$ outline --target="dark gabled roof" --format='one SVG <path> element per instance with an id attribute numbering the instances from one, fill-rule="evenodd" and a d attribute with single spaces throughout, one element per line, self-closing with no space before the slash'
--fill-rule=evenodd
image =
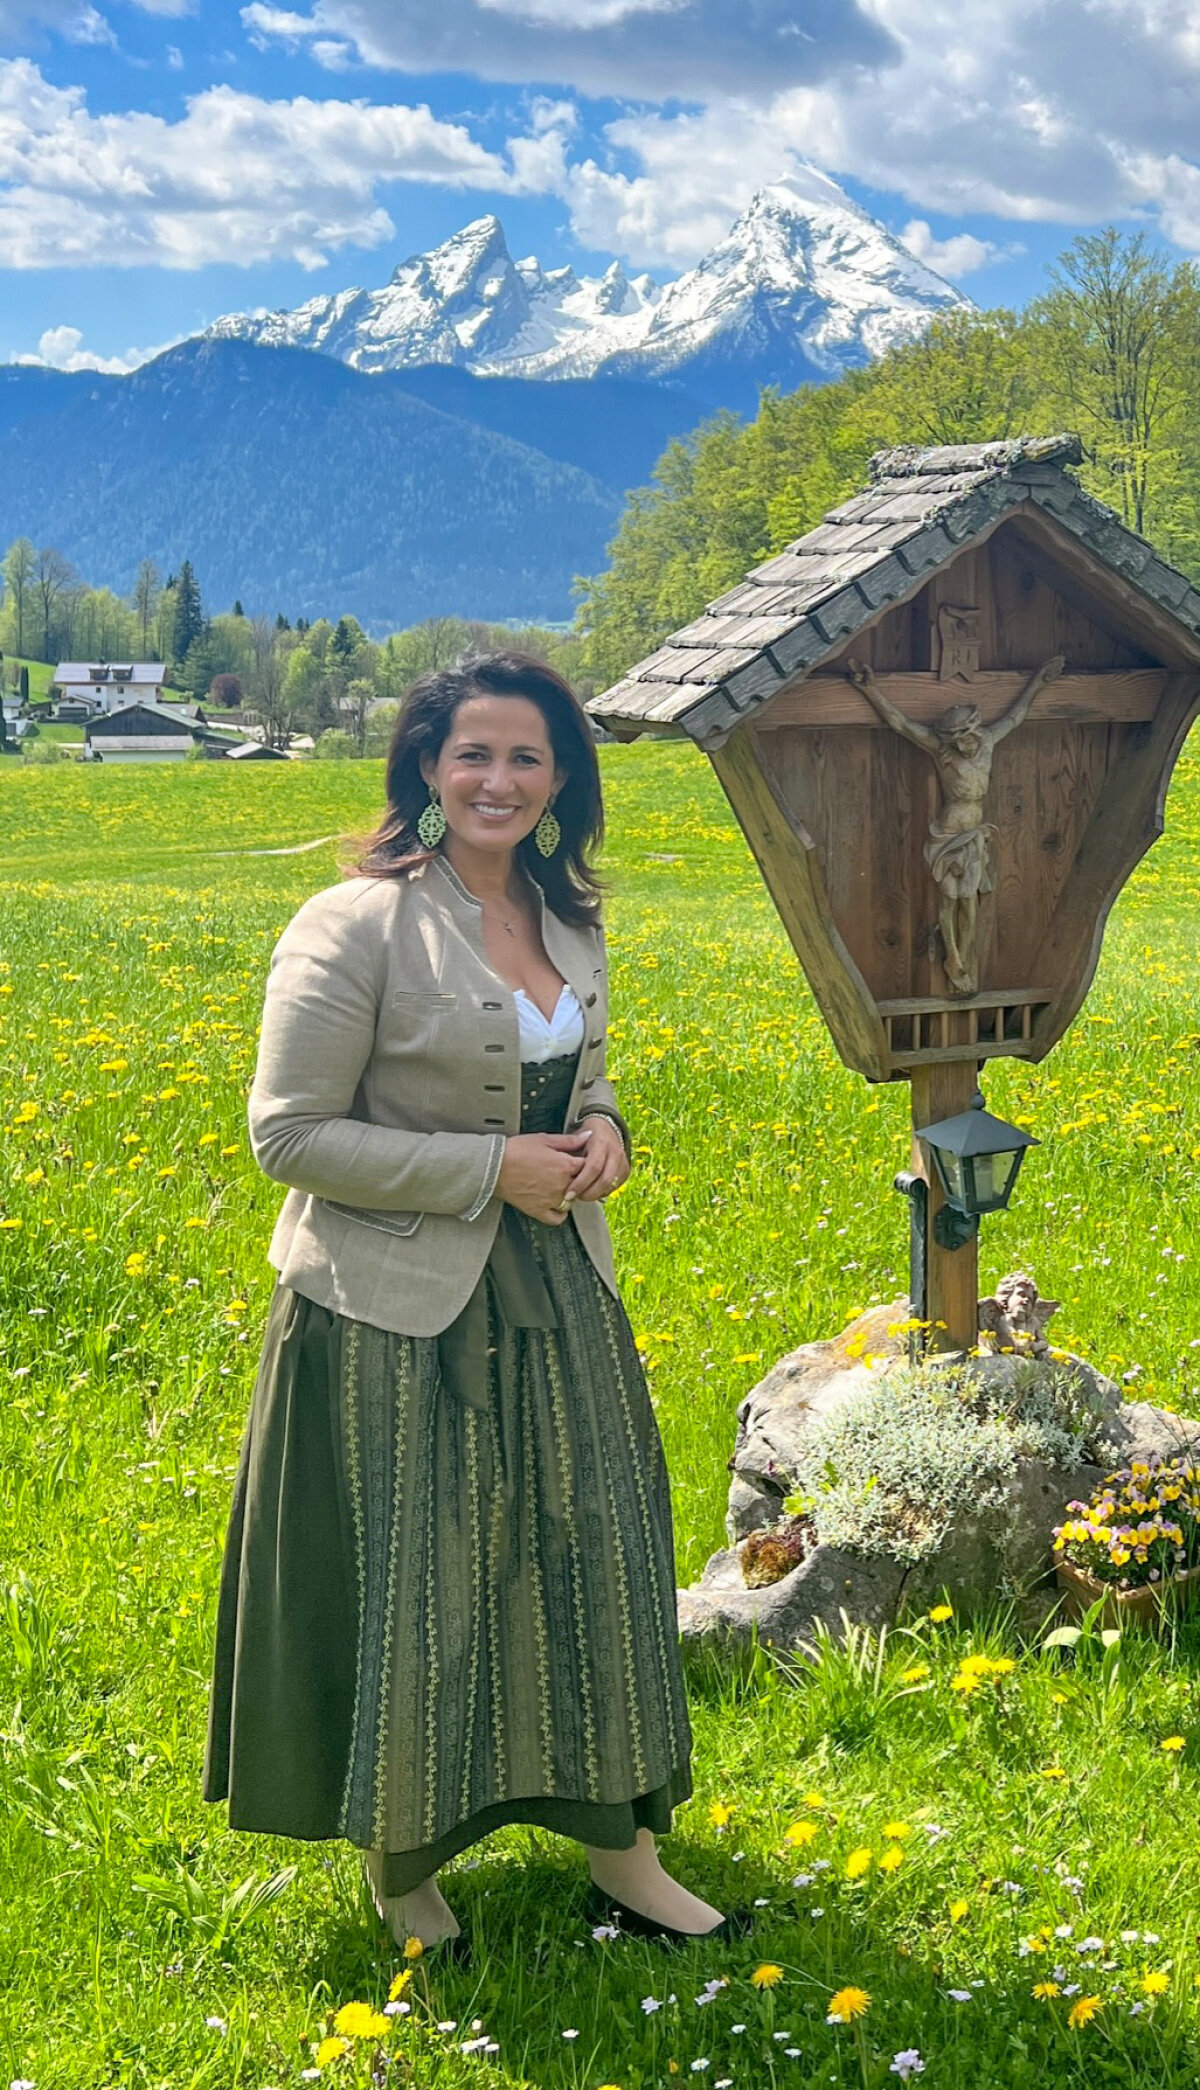
<path id="1" fill-rule="evenodd" d="M 685 732 L 702 744 L 718 745 L 740 718 L 768 701 L 784 682 L 809 672 L 890 603 L 908 595 L 1010 507 L 1033 501 L 1101 561 L 1165 611 L 1191 635 L 1200 634 L 1200 593 L 1105 505 L 1086 494 L 1063 467 L 1082 461 L 1078 436 L 1060 435 L 925 449 L 910 446 L 877 452 L 870 462 L 870 486 L 825 516 L 822 523 L 761 565 L 586 707 L 592 718 L 649 730 Z"/>
<path id="2" fill-rule="evenodd" d="M 111 732 L 115 720 L 126 718 L 133 712 L 143 713 L 158 719 L 167 720 L 190 732 L 195 730 L 193 718 L 184 711 L 146 698 L 138 698 L 129 703 L 95 715 L 89 723 L 89 731 Z"/>

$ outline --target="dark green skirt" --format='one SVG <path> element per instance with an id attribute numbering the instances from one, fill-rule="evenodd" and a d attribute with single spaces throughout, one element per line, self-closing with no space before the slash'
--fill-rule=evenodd
<path id="1" fill-rule="evenodd" d="M 409 1338 L 344 1318 L 277 1283 L 237 1473 L 220 1586 L 202 1797 L 229 1801 L 229 1827 L 313 1839 L 340 1837 L 385 1852 L 383 1893 L 402 1894 L 465 1847 L 506 1822 L 531 1823 L 600 1847 L 630 1848 L 640 1825 L 664 1834 L 674 1808 L 692 1795 L 691 1744 L 677 1625 L 671 1504 L 662 1443 L 626 1312 L 596 1273 L 573 1225 L 547 1227 L 509 1208 L 473 1304 L 475 1331 L 484 1333 L 474 1379 L 468 1314 L 441 1338 Z M 550 1306 L 550 1326 L 513 1324 L 507 1317 L 514 1251 Z M 508 1257 L 508 1289 L 492 1267 Z"/>

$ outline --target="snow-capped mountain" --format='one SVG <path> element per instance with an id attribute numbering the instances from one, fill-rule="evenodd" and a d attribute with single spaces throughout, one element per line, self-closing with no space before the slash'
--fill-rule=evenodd
<path id="1" fill-rule="evenodd" d="M 818 170 L 811 168 L 760 191 L 723 240 L 693 269 L 664 285 L 644 274 L 629 278 L 616 260 L 601 277 L 580 277 L 569 267 L 544 271 L 534 257 L 513 261 L 497 217 L 480 217 L 435 250 L 400 263 L 383 289 L 348 289 L 288 311 L 227 315 L 206 330 L 208 336 L 319 350 L 367 373 L 446 363 L 482 375 L 554 380 L 617 374 L 724 393 L 730 379 L 791 385 L 863 363 L 918 333 L 934 314 L 969 303 Z"/>

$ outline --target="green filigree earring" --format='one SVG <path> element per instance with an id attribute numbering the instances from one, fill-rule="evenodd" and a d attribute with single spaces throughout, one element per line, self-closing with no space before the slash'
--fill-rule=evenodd
<path id="1" fill-rule="evenodd" d="M 440 803 L 437 787 L 431 784 L 429 788 L 430 796 L 429 802 L 416 823 L 419 837 L 427 848 L 434 849 L 444 836 L 447 826 L 446 816 Z"/>
<path id="2" fill-rule="evenodd" d="M 559 844 L 561 837 L 561 827 L 551 808 L 549 800 L 534 830 L 535 844 L 543 858 L 548 858 L 553 855 Z"/>

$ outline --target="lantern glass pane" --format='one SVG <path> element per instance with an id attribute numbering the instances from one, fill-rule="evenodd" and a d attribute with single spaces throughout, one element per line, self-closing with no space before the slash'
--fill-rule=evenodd
<path id="1" fill-rule="evenodd" d="M 980 1212 L 1001 1209 L 1006 1202 L 1011 1187 L 1018 1155 L 1010 1150 L 976 1156 L 973 1161 L 974 1193 L 973 1208 Z"/>
<path id="2" fill-rule="evenodd" d="M 967 1209 L 965 1201 L 967 1188 L 962 1158 L 941 1148 L 934 1148 L 935 1157 L 949 1199 L 963 1209 Z"/>

